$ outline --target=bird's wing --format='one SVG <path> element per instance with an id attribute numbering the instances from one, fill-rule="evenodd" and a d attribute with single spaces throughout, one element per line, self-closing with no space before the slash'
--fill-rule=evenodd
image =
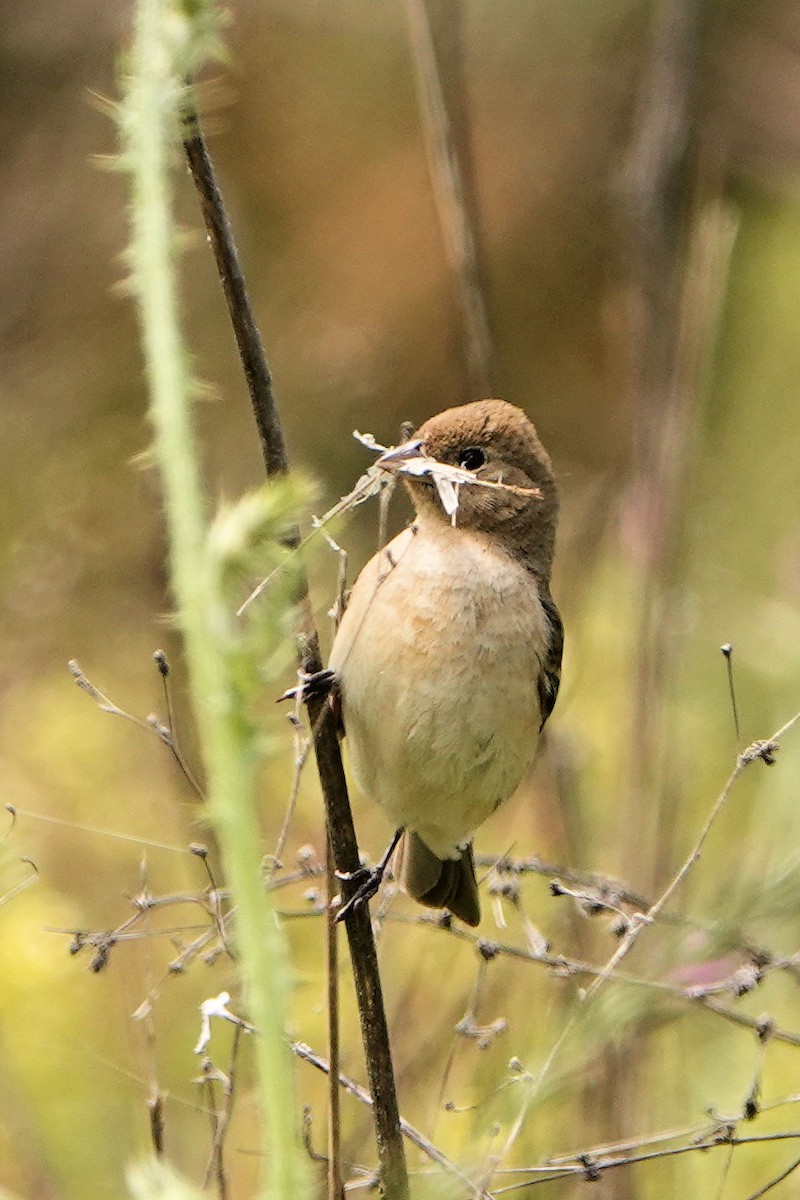
<path id="1" fill-rule="evenodd" d="M 547 654 L 543 660 L 537 684 L 540 705 L 541 719 L 540 730 L 543 728 L 554 707 L 560 686 L 562 657 L 564 637 L 563 625 L 558 609 L 547 591 L 540 598 L 549 628 L 549 641 Z"/>
<path id="2" fill-rule="evenodd" d="M 347 706 L 347 698 L 342 696 L 342 691 L 347 692 L 346 669 L 357 639 L 361 636 L 365 621 L 384 581 L 398 566 L 415 539 L 417 529 L 413 525 L 400 533 L 368 562 L 359 575 L 353 587 L 336 635 L 329 659 L 329 672 L 333 673 L 336 682 L 330 692 L 329 703 L 340 738 L 346 735 L 344 713 Z"/>

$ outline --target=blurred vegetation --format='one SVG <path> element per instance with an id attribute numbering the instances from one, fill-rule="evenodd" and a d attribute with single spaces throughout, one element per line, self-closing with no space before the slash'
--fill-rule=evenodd
<path id="1" fill-rule="evenodd" d="M 479 852 L 528 856 L 617 877 L 654 900 L 691 848 L 737 752 L 721 643 L 732 642 L 742 742 L 769 735 L 800 706 L 800 205 L 797 201 L 800 7 L 794 0 L 705 4 L 570 0 L 549 7 L 431 0 L 429 7 L 476 231 L 496 394 L 527 408 L 558 468 L 564 507 L 554 592 L 567 628 L 564 686 L 535 780 L 478 834 Z M 8 0 L 1 77 L 3 225 L 0 557 L 2 561 L 0 756 L 10 816 L 0 859 L 0 891 L 37 876 L 0 908 L 0 1185 L 26 1198 L 119 1197 L 128 1164 L 150 1148 L 147 1099 L 163 1090 L 168 1160 L 201 1182 L 212 1142 L 194 1049 L 201 1001 L 226 989 L 240 1000 L 236 969 L 225 957 L 169 973 L 178 951 L 166 935 L 116 944 L 103 971 L 91 973 L 87 952 L 69 957 L 70 931 L 116 928 L 137 892 L 197 895 L 208 881 L 188 843 L 211 840 L 194 793 L 157 737 L 99 709 L 71 683 L 65 661 L 77 657 L 94 683 L 132 714 L 167 716 L 152 651 L 164 645 L 174 666 L 178 732 L 190 763 L 197 759 L 165 576 L 161 497 L 147 458 L 146 398 L 131 304 L 118 288 L 127 233 L 125 182 L 93 160 L 117 152 L 115 127 L 91 96 L 115 97 L 115 59 L 129 36 L 129 6 L 80 0 L 54 20 L 42 0 Z M 460 331 L 423 152 L 403 8 L 358 0 L 275 0 L 231 6 L 228 67 L 204 83 L 206 119 L 268 350 L 294 461 L 318 478 L 320 512 L 350 487 L 366 463 L 353 427 L 392 442 L 399 425 L 468 398 Z M 579 981 L 503 955 L 486 962 L 465 942 L 423 922 L 409 900 L 392 899 L 379 940 L 403 1114 L 466 1168 L 500 1152 L 519 1111 L 526 1071 L 536 1078 L 562 1033 Z M 616 981 L 607 983 L 556 1054 L 505 1167 L 670 1128 L 707 1128 L 709 1113 L 738 1115 L 759 1072 L 764 1106 L 794 1096 L 798 1047 L 735 1026 L 696 1004 Z M 697 920 L 646 931 L 622 968 L 639 977 L 678 985 L 728 979 L 756 945 L 790 959 L 800 936 L 797 789 L 800 737 L 789 733 L 773 767 L 749 766 L 670 910 Z M 235 497 L 262 481 L 259 451 L 219 289 L 188 179 L 179 203 L 192 248 L 183 258 L 183 301 L 196 370 L 210 387 L 198 410 L 211 497 Z M 747 1197 L 795 1160 L 797 1144 L 776 1142 L 655 1161 L 603 1174 L 595 1195 Z M 674 45 L 657 43 L 667 13 L 688 22 L 687 94 L 655 249 L 629 182 L 649 143 L 649 86 Z M 556 953 L 603 965 L 617 945 L 604 915 L 588 920 L 569 899 L 550 896 L 547 876 L 522 878 L 520 905 L 486 902 L 482 936 L 522 947 L 533 923 Z M 279 893 L 294 962 L 293 1033 L 324 1053 L 323 931 L 304 881 Z M 262 727 L 282 752 L 262 780 L 265 854 L 274 849 L 292 783 L 293 731 L 265 695 Z M 248 1196 L 256 1179 L 248 1050 L 243 1048 L 226 1158 L 231 1195 Z M 796 971 L 770 971 L 753 994 L 720 999 L 738 1012 L 800 1032 Z M 322 814 L 312 769 L 305 771 L 285 864 L 323 857 Z M 349 549 L 351 578 L 375 543 L 376 513 L 365 508 L 335 534 Z M 298 1062 L 298 1094 L 311 1107 L 313 1148 L 325 1150 L 324 1081 Z M 368 1113 L 344 1100 L 346 1158 L 373 1163 Z M 336 559 L 323 545 L 307 556 L 322 626 L 332 599 Z M 344 961 L 343 1071 L 365 1079 Z M 376 856 L 389 833 L 371 805 L 356 804 L 362 847 Z M 792 1106 L 768 1109 L 739 1133 L 796 1129 Z M 476 997 L 475 1022 L 506 1025 L 484 1041 L 454 1031 Z M 174 930 L 203 923 L 195 904 L 150 919 Z M 214 1030 L 213 1062 L 229 1069 L 231 1030 Z M 542 1185 L 543 1195 L 572 1196 L 582 1181 Z M 132 1020 L 147 998 L 153 1016 Z"/>

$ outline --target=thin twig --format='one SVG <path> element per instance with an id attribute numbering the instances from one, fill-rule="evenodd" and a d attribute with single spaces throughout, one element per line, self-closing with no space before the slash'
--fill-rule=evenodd
<path id="1" fill-rule="evenodd" d="M 618 912 L 621 905 L 644 913 L 652 906 L 653 900 L 614 877 L 575 868 L 545 860 L 536 855 L 522 858 L 484 854 L 475 854 L 476 865 L 490 868 L 501 877 L 508 875 L 514 877 L 526 874 L 535 874 L 549 879 L 553 896 L 575 896 L 580 898 L 588 915 L 604 912 Z M 727 940 L 730 947 L 751 959 L 772 965 L 778 964 L 791 971 L 798 971 L 798 963 L 791 958 L 784 959 L 766 946 L 738 933 L 736 937 L 728 936 Z M 713 935 L 718 926 L 712 921 L 688 914 L 662 911 L 660 921 Z M 562 885 L 562 880 L 583 890 L 582 895 Z"/>
<path id="2" fill-rule="evenodd" d="M 620 978 L 616 968 L 635 943 L 644 927 L 652 925 L 699 858 L 704 844 L 736 781 L 748 765 L 758 757 L 768 764 L 774 763 L 774 754 L 781 737 L 800 720 L 798 712 L 767 741 L 755 742 L 738 757 L 736 767 L 718 796 L 691 852 L 664 891 L 646 913 L 634 914 L 628 931 L 618 949 L 595 978 L 583 996 L 582 1009 L 594 999 L 600 986 L 610 978 Z M 536 1076 L 529 1079 L 531 1083 L 499 1156 L 489 1159 L 483 1185 L 488 1185 L 503 1158 L 507 1155 L 519 1135 L 531 1106 L 553 1064 L 576 1024 L 580 1008 L 573 1007 L 561 1031 Z"/>
<path id="3" fill-rule="evenodd" d="M 14 897 L 37 881 L 39 874 L 38 869 L 35 864 L 29 859 L 24 857 L 19 860 L 32 869 L 31 872 L 26 878 L 3 893 L 0 897 L 0 907 L 6 904 Z"/>
<path id="4" fill-rule="evenodd" d="M 765 1186 L 750 1195 L 746 1200 L 758 1200 L 791 1175 L 800 1167 L 800 1158 L 798 1158 L 785 1170 L 779 1175 L 766 1184 Z"/>
<path id="5" fill-rule="evenodd" d="M 150 1136 L 154 1157 L 161 1158 L 165 1151 L 165 1107 L 166 1095 L 159 1086 L 156 1024 L 154 1017 L 154 1001 L 158 990 L 154 980 L 155 971 L 151 939 L 144 954 L 146 998 L 141 1009 L 150 1078 L 146 1103 L 148 1112 Z M 150 895 L 147 856 L 143 853 L 140 865 L 140 894 Z M 152 907 L 148 906 L 143 913 L 147 938 L 153 935 L 152 921 Z"/>
<path id="6" fill-rule="evenodd" d="M 170 666 L 164 650 L 156 650 L 153 657 L 161 678 L 167 714 L 167 726 L 163 726 L 153 718 L 149 718 L 148 723 L 153 725 L 159 735 L 171 751 L 179 767 L 192 788 L 201 800 L 205 799 L 203 790 L 191 769 L 180 747 L 177 732 L 177 723 L 172 700 L 172 690 L 169 682 Z"/>
<path id="7" fill-rule="evenodd" d="M 223 1117 L 217 1105 L 214 1089 L 214 1082 L 220 1078 L 220 1074 L 208 1058 L 203 1062 L 202 1089 L 207 1096 L 208 1112 L 212 1135 L 212 1144 L 203 1184 L 204 1190 L 208 1188 L 213 1174 L 216 1178 L 219 1200 L 227 1200 L 227 1182 L 224 1169 L 223 1152 Z"/>
<path id="8" fill-rule="evenodd" d="M 284 436 L 272 383 L 272 378 L 248 295 L 245 280 L 233 234 L 197 113 L 192 107 L 186 107 L 184 145 L 191 173 L 199 195 L 203 216 L 216 262 L 252 403 L 267 475 L 271 477 L 288 473 L 288 460 Z"/>
<path id="9" fill-rule="evenodd" d="M 116 705 L 110 698 L 103 693 L 91 682 L 75 659 L 70 659 L 67 664 L 69 670 L 75 681 L 76 686 L 87 693 L 96 703 L 100 710 L 109 714 L 120 717 L 146 730 L 150 728 L 147 722 Z"/>
<path id="10" fill-rule="evenodd" d="M 613 904 L 623 903 L 639 909 L 649 908 L 650 901 L 640 892 L 633 890 L 621 881 L 607 875 L 581 870 L 543 859 L 537 855 L 526 857 L 516 857 L 475 854 L 475 866 L 488 867 L 500 873 L 507 872 L 511 874 L 534 874 L 565 881 L 570 884 L 588 888 L 596 891 L 600 900 L 604 897 L 613 898 Z"/>
<path id="11" fill-rule="evenodd" d="M 300 701 L 298 696 L 295 707 L 295 711 L 290 718 L 293 734 L 294 764 L 292 783 L 289 800 L 277 841 L 274 856 L 276 865 L 281 861 L 298 800 L 300 784 L 304 767 L 311 749 L 311 739 L 305 736 L 299 717 L 298 712 Z"/>
<path id="12" fill-rule="evenodd" d="M 695 1125 L 672 1129 L 638 1137 L 622 1139 L 579 1150 L 568 1154 L 548 1155 L 543 1164 L 543 1169 L 582 1163 L 588 1158 L 593 1160 L 623 1154 L 673 1141 L 689 1138 L 694 1142 L 706 1142 L 712 1134 L 718 1133 L 722 1125 L 718 1123 L 710 1128 L 707 1123 L 700 1126 Z M 526 1168 L 509 1168 L 497 1174 L 522 1173 Z"/>
<path id="13" fill-rule="evenodd" d="M 608 1159 L 594 1159 L 588 1154 L 584 1156 L 582 1161 L 549 1173 L 547 1167 L 529 1169 L 536 1172 L 538 1177 L 495 1189 L 492 1194 L 496 1197 L 566 1178 L 582 1178 L 588 1181 L 596 1181 L 602 1172 L 617 1168 L 679 1156 L 698 1151 L 705 1152 L 721 1146 L 734 1146 L 800 1139 L 800 1130 L 744 1137 L 722 1133 L 705 1140 L 696 1140 L 687 1145 L 658 1150 L 642 1154 Z M 756 1200 L 800 1167 L 800 1158 L 792 1166 L 758 1192 L 751 1195 L 747 1200 Z"/>
<path id="14" fill-rule="evenodd" d="M 725 659 L 727 679 L 731 704 L 736 740 L 737 752 L 741 743 L 740 726 L 734 681 L 733 666 L 733 647 L 731 643 L 725 643 L 720 648 Z"/>
<path id="15" fill-rule="evenodd" d="M 83 824 L 70 819 L 60 818 L 47 814 L 34 812 L 15 805 L 5 805 L 8 811 L 31 820 L 39 821 L 61 827 L 76 832 L 87 833 L 135 844 L 144 847 L 169 851 L 183 855 L 191 853 L 189 849 L 185 844 L 177 845 L 154 840 L 100 827 Z"/>
<path id="16" fill-rule="evenodd" d="M 772 755 L 782 736 L 800 720 L 800 711 L 785 724 L 766 742 L 755 742 L 738 757 L 736 766 L 713 805 L 710 812 L 690 853 L 662 893 L 646 913 L 634 915 L 629 930 L 602 972 L 593 982 L 586 995 L 587 1000 L 591 998 L 629 952 L 646 926 L 652 925 L 685 879 L 691 869 L 699 859 L 705 842 L 735 783 L 749 764 L 758 758 L 768 763 L 772 762 Z"/>
<path id="17" fill-rule="evenodd" d="M 476 1200 L 491 1200 L 490 1195 L 478 1187 L 422 1133 L 402 1117 L 400 1125 L 403 1135 L 425 1155 L 465 1186 Z M 294 1042 L 291 1049 L 300 1058 L 326 1074 L 330 1074 L 330 1064 L 304 1043 Z M 340 1073 L 338 1078 L 340 1086 L 364 1105 L 371 1107 L 374 1102 L 368 1091 L 347 1075 Z"/>
<path id="18" fill-rule="evenodd" d="M 67 664 L 77 686 L 93 699 L 100 710 L 110 715 L 119 717 L 149 732 L 156 734 L 162 744 L 168 748 L 187 781 L 200 799 L 204 799 L 204 792 L 179 748 L 174 729 L 172 708 L 167 679 L 169 668 L 163 651 L 157 651 L 154 656 L 162 678 L 168 713 L 168 725 L 162 724 L 158 717 L 152 714 L 145 719 L 140 718 L 117 705 L 88 679 L 78 662 L 72 658 Z"/>
<path id="19" fill-rule="evenodd" d="M 208 854 L 204 847 L 195 847 L 193 851 L 196 857 L 201 859 L 208 878 L 210 886 L 207 895 L 220 941 L 225 951 L 232 960 L 236 957 L 227 939 L 226 926 L 226 915 L 223 908 L 223 901 L 226 895 L 217 885 L 216 879 L 208 859 Z"/>
<path id="20" fill-rule="evenodd" d="M 385 919 L 393 923 L 417 925 L 439 930 L 450 936 L 473 945 L 482 956 L 505 957 L 542 966 L 551 970 L 559 977 L 600 977 L 605 969 L 590 963 L 542 950 L 533 950 L 493 940 L 489 942 L 462 926 L 423 913 L 413 917 L 390 913 Z M 671 999 L 675 999 L 710 1012 L 733 1024 L 756 1033 L 761 1038 L 764 1034 L 766 1018 L 752 1016 L 730 1007 L 704 992 L 685 988 L 663 980 L 652 980 L 615 970 L 611 978 L 613 982 L 649 990 Z M 788 1045 L 800 1047 L 800 1034 L 769 1024 L 769 1037 Z"/>

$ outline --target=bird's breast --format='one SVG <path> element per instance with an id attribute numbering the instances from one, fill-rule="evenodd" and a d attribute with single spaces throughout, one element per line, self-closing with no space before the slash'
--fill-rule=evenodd
<path id="1" fill-rule="evenodd" d="M 360 788 L 380 804 L 393 824 L 415 828 L 434 852 L 447 857 L 516 789 L 533 761 L 540 722 L 537 681 L 547 646 L 547 624 L 534 577 L 512 558 L 475 537 L 445 527 L 440 531 L 405 531 L 368 564 L 356 584 L 332 651 L 331 664 L 340 681 L 344 722 L 354 771 Z"/>

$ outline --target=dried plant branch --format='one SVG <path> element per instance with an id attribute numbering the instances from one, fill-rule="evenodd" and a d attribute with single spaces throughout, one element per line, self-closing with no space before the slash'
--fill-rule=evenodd
<path id="1" fill-rule="evenodd" d="M 737 1132 L 742 1123 L 751 1121 L 753 1117 L 746 1104 L 739 1113 L 727 1116 L 713 1114 L 713 1125 L 689 1126 L 610 1142 L 562 1155 L 548 1156 L 538 1166 L 513 1168 L 498 1171 L 498 1175 L 544 1174 L 556 1167 L 568 1168 L 573 1173 L 584 1173 L 588 1168 L 594 1171 L 601 1170 L 613 1165 L 626 1165 L 659 1156 L 655 1154 L 642 1155 L 636 1152 L 679 1140 L 685 1144 L 668 1152 L 682 1154 L 697 1149 L 706 1150 L 719 1145 L 735 1146 L 800 1139 L 800 1131 L 779 1131 L 762 1134 L 742 1135 Z M 780 1104 L 797 1102 L 794 1096 L 769 1107 L 776 1107 Z M 508 1189 L 496 1190 L 497 1195 Z"/>
<path id="2" fill-rule="evenodd" d="M 649 907 L 650 902 L 642 893 L 631 889 L 624 883 L 612 877 L 598 873 L 576 869 L 561 863 L 553 863 L 536 855 L 525 857 L 498 856 L 487 854 L 475 854 L 476 865 L 493 869 L 499 873 L 522 874 L 534 874 L 565 881 L 571 885 L 591 889 L 602 903 L 606 897 L 614 905 L 622 903 L 641 909 Z"/>
<path id="3" fill-rule="evenodd" d="M 535 950 L 487 939 L 448 919 L 423 913 L 412 917 L 396 914 L 387 914 L 385 920 L 393 923 L 417 925 L 439 930 L 450 936 L 473 945 L 479 955 L 487 961 L 500 956 L 545 967 L 560 977 L 588 978 L 599 979 L 607 968 L 542 949 Z M 770 1037 L 785 1044 L 800 1048 L 800 1034 L 775 1026 L 766 1017 L 754 1017 L 725 1005 L 704 990 L 684 987 L 662 980 L 651 980 L 615 969 L 607 978 L 613 982 L 651 991 L 696 1007 L 700 1007 L 727 1021 L 762 1037 L 768 1024 Z M 741 996 L 745 992 L 732 982 L 725 989 Z M 776 963 L 776 970 L 789 963 Z"/>
<path id="4" fill-rule="evenodd" d="M 708 1124 L 689 1126 L 677 1129 L 662 1130 L 656 1133 L 609 1142 L 561 1155 L 548 1155 L 542 1165 L 543 1169 L 556 1166 L 581 1165 L 588 1159 L 594 1160 L 615 1155 L 629 1154 L 634 1151 L 678 1140 L 688 1139 L 693 1143 L 704 1143 L 719 1135 L 719 1131 L 732 1132 L 740 1118 L 723 1119 L 719 1118 L 710 1128 Z M 498 1172 L 502 1174 L 511 1174 L 515 1170 L 524 1170 L 524 1167 Z"/>
<path id="5" fill-rule="evenodd" d="M 365 474 L 361 476 L 350 493 L 343 497 L 321 517 L 311 517 L 312 531 L 296 544 L 301 552 L 320 531 L 327 538 L 324 527 L 335 518 L 357 507 L 370 498 L 380 493 L 381 489 L 388 485 L 389 476 L 374 466 L 369 468 Z M 237 616 L 242 616 L 249 606 L 262 595 L 283 568 L 278 568 L 262 579 L 259 583 L 244 600 L 237 610 Z"/>
<path id="6" fill-rule="evenodd" d="M 209 1100 L 209 1111 L 212 1128 L 212 1145 L 203 1188 L 207 1188 L 212 1174 L 216 1179 L 220 1200 L 227 1200 L 229 1192 L 224 1163 L 224 1153 L 225 1141 L 229 1130 L 235 1097 L 236 1069 L 240 1038 L 244 1026 L 234 1021 L 234 1034 L 231 1052 L 231 1060 L 227 1075 L 213 1066 L 209 1059 L 203 1062 L 203 1084 Z M 222 1086 L 222 1105 L 217 1107 L 214 1092 L 215 1081 Z"/>
<path id="7" fill-rule="evenodd" d="M 170 669 L 169 662 L 164 651 L 159 649 L 155 651 L 153 657 L 161 679 L 167 715 L 167 726 L 160 725 L 155 716 L 148 717 L 148 722 L 155 730 L 171 751 L 180 769 L 200 800 L 204 800 L 204 794 L 181 749 L 178 739 L 176 718 L 172 701 L 172 690 L 169 683 Z"/>
<path id="8" fill-rule="evenodd" d="M 545 1166 L 529 1168 L 530 1173 L 535 1173 L 537 1177 L 492 1190 L 492 1196 L 497 1197 L 566 1178 L 581 1178 L 589 1182 L 596 1182 L 605 1171 L 697 1152 L 705 1152 L 721 1146 L 732 1147 L 800 1139 L 800 1130 L 748 1136 L 737 1136 L 724 1127 L 704 1140 L 695 1140 L 685 1145 L 642 1153 L 609 1158 L 594 1158 L 589 1152 L 581 1156 L 581 1161 L 554 1171 Z M 750 1196 L 747 1200 L 756 1200 L 799 1167 L 799 1158 L 793 1165 L 762 1189 Z M 524 1173 L 527 1168 L 516 1168 L 515 1172 Z"/>
<path id="9" fill-rule="evenodd" d="M 274 853 L 274 862 L 276 866 L 280 864 L 297 804 L 302 773 L 311 750 L 311 739 L 306 736 L 299 717 L 300 698 L 297 696 L 294 713 L 290 715 L 290 722 L 292 726 L 294 755 L 293 775 L 288 804 L 282 825 L 278 837 Z"/>
<path id="10" fill-rule="evenodd" d="M 110 715 L 122 718 L 144 730 L 156 734 L 160 742 L 168 748 L 187 781 L 200 799 L 204 799 L 204 793 L 181 751 L 176 737 L 170 690 L 167 683 L 169 666 L 163 651 L 158 650 L 154 655 L 163 683 L 165 697 L 168 713 L 168 724 L 164 725 L 154 713 L 144 719 L 140 718 L 120 707 L 91 682 L 76 659 L 68 660 L 68 668 L 77 686 L 94 700 L 100 710 Z"/>
<path id="11" fill-rule="evenodd" d="M 491 1196 L 477 1186 L 423 1134 L 406 1120 L 401 1117 L 400 1124 L 403 1135 L 437 1165 L 460 1182 L 476 1200 L 492 1200 Z M 330 1064 L 304 1043 L 294 1042 L 291 1050 L 300 1058 L 326 1074 L 330 1074 Z M 369 1092 L 349 1076 L 340 1073 L 338 1078 L 341 1087 L 364 1105 L 372 1107 L 373 1102 Z M 394 1200 L 390 1193 L 386 1200 Z"/>
<path id="12" fill-rule="evenodd" d="M 777 1176 L 775 1177 L 764 1186 L 753 1193 L 746 1200 L 758 1200 L 791 1175 L 800 1167 L 800 1158 L 797 1158 L 792 1164 Z"/>
<path id="13" fill-rule="evenodd" d="M 652 899 L 613 877 L 544 860 L 538 856 L 520 857 L 481 855 L 475 854 L 476 865 L 490 868 L 490 876 L 497 875 L 499 887 L 508 878 L 513 880 L 528 873 L 548 878 L 552 895 L 570 897 L 578 901 L 584 915 L 593 916 L 605 913 L 620 913 L 621 905 L 625 925 L 615 924 L 613 932 L 625 932 L 630 914 L 625 910 L 629 908 L 645 913 L 653 904 Z M 784 957 L 763 944 L 738 933 L 730 939 L 726 932 L 726 943 L 751 961 L 796 973 L 800 972 L 800 959 L 796 956 Z M 713 934 L 717 927 L 715 922 L 689 914 L 661 911 L 660 922 Z"/>
<path id="14" fill-rule="evenodd" d="M 690 853 L 662 893 L 646 913 L 634 914 L 628 931 L 604 969 L 588 989 L 586 1000 L 590 999 L 626 956 L 635 944 L 644 928 L 653 924 L 699 859 L 706 840 L 717 818 L 725 805 L 735 783 L 749 764 L 759 758 L 769 766 L 774 760 L 774 754 L 783 735 L 800 721 L 800 711 L 787 722 L 768 740 L 756 742 L 739 755 L 734 769 L 712 807 L 710 812 Z"/>
<path id="15" fill-rule="evenodd" d="M 0 895 L 0 907 L 6 904 L 17 895 L 32 885 L 39 878 L 39 872 L 34 862 L 30 858 L 22 857 L 20 861 L 30 868 L 31 873 L 24 879 Z"/>

